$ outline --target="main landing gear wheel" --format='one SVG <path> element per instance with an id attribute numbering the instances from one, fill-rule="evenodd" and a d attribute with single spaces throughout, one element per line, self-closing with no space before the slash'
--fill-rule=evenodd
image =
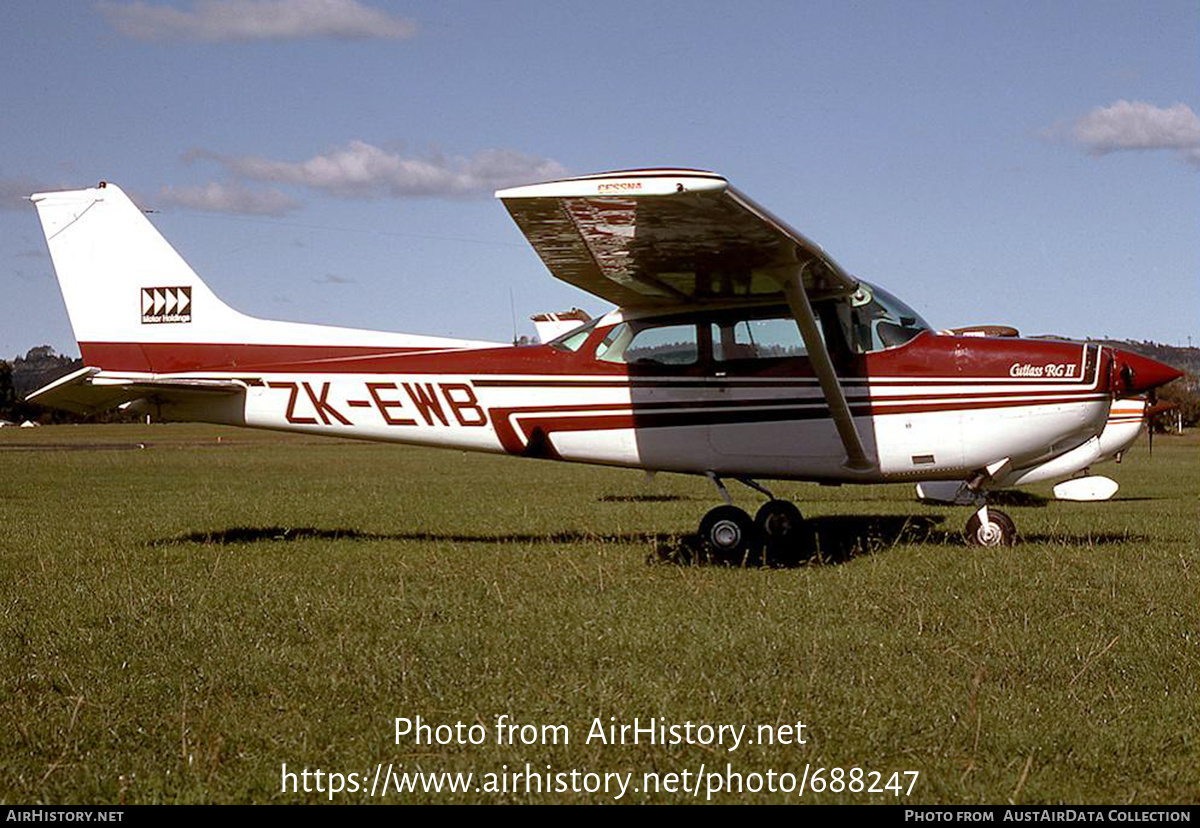
<path id="1" fill-rule="evenodd" d="M 791 502 L 783 500 L 770 500 L 762 505 L 756 514 L 755 523 L 761 539 L 769 550 L 786 550 L 794 547 L 799 543 L 803 518 L 800 510 Z"/>
<path id="2" fill-rule="evenodd" d="M 700 522 L 699 533 L 701 540 L 710 550 L 723 559 L 732 560 L 740 559 L 754 548 L 758 540 L 756 526 L 747 513 L 740 508 L 730 505 L 723 505 L 710 510 Z"/>
<path id="3" fill-rule="evenodd" d="M 975 513 L 966 523 L 965 534 L 969 544 L 987 547 L 1012 546 L 1016 541 L 1016 529 L 1013 521 L 1006 513 L 990 507 Z M 982 517 L 986 514 L 986 524 Z"/>

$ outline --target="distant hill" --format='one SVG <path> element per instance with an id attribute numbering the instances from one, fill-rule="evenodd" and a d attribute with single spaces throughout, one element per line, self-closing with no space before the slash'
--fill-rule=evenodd
<path id="1" fill-rule="evenodd" d="M 1103 340 L 1095 339 L 1087 341 L 1130 351 L 1146 356 L 1183 371 L 1191 376 L 1184 381 L 1192 389 L 1197 388 L 1197 377 L 1200 377 L 1200 348 L 1167 345 L 1149 341 L 1115 340 Z"/>
<path id="2" fill-rule="evenodd" d="M 80 358 L 57 354 L 52 346 L 44 345 L 29 350 L 24 357 L 18 356 L 11 362 L 13 388 L 20 399 L 44 385 L 81 367 L 83 363 Z"/>
<path id="3" fill-rule="evenodd" d="M 82 359 L 57 354 L 52 347 L 44 345 L 30 349 L 24 356 L 18 356 L 10 362 L 0 360 L 0 419 L 17 422 L 27 419 L 34 419 L 46 422 L 61 422 L 74 420 L 74 416 L 64 412 L 49 412 L 44 408 L 23 402 L 26 395 L 48 383 L 68 374 L 82 366 Z"/>

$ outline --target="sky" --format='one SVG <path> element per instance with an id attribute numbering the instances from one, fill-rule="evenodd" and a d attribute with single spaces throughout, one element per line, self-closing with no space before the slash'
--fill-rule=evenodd
<path id="1" fill-rule="evenodd" d="M 1195 2 L 773 2 L 573 2 L 386 2 L 382 0 L 11 0 L 0 4 L 0 359 L 43 344 L 78 354 L 34 209 L 22 196 L 113 181 L 135 197 L 164 235 L 225 302 L 252 316 L 498 341 L 533 332 L 529 314 L 575 307 L 603 313 L 605 303 L 551 277 L 492 193 L 496 188 L 612 169 L 676 166 L 713 170 L 822 246 L 847 272 L 889 288 L 939 328 L 1002 322 L 1031 335 L 1046 333 L 1200 344 L 1200 8 Z"/>

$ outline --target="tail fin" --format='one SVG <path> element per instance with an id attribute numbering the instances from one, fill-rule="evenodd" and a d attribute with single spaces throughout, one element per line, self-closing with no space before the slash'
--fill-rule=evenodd
<path id="1" fill-rule="evenodd" d="M 302 348 L 306 360 L 405 351 L 496 347 L 493 343 L 259 319 L 242 314 L 223 303 L 161 235 L 141 211 L 118 186 L 102 182 L 93 189 L 33 194 L 73 330 L 86 366 L 155 373 L 224 368 L 294 360 Z"/>
<path id="2" fill-rule="evenodd" d="M 88 343 L 195 341 L 238 341 L 237 333 L 255 322 L 221 302 L 119 187 L 102 182 L 98 187 L 83 190 L 34 194 L 31 198 L 37 208 L 75 336 L 81 346 Z"/>

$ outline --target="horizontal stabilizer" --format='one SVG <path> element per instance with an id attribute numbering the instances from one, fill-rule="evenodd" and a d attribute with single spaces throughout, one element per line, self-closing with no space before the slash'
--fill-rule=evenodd
<path id="1" fill-rule="evenodd" d="M 49 384 L 27 396 L 25 401 L 87 415 L 140 399 L 150 399 L 156 402 L 184 404 L 194 402 L 197 398 L 242 393 L 248 386 L 236 380 L 221 380 L 117 377 L 104 375 L 99 368 L 85 367 Z"/>

